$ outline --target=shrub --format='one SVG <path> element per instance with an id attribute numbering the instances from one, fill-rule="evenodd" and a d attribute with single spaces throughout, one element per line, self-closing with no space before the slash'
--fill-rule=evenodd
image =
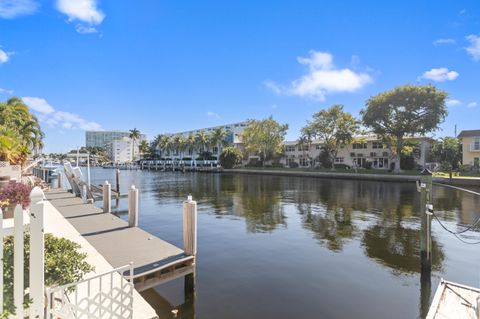
<path id="1" fill-rule="evenodd" d="M 11 181 L 4 187 L 0 191 L 0 203 L 2 203 L 2 208 L 6 207 L 11 206 L 21 205 L 24 210 L 30 205 L 30 197 L 31 187 L 24 184 L 15 182 L 16 181 Z"/>
<path id="2" fill-rule="evenodd" d="M 242 157 L 242 153 L 241 152 L 238 148 L 234 147 L 226 147 L 223 151 L 220 156 L 220 162 L 223 168 L 230 169 L 241 162 Z"/>
<path id="3" fill-rule="evenodd" d="M 329 152 L 324 148 L 323 147 L 318 157 L 318 160 L 323 168 L 331 168 L 333 163 L 332 162 Z"/>
<path id="4" fill-rule="evenodd" d="M 350 169 L 350 166 L 346 164 L 341 163 L 339 164 L 334 164 L 334 168 L 337 169 Z"/>
<path id="5" fill-rule="evenodd" d="M 272 167 L 277 168 L 283 168 L 284 166 L 285 165 L 279 162 L 273 162 L 271 165 Z"/>
<path id="6" fill-rule="evenodd" d="M 411 155 L 403 155 L 402 153 L 400 163 L 400 168 L 403 170 L 413 170 L 415 167 L 415 161 L 413 156 Z"/>
<path id="7" fill-rule="evenodd" d="M 466 164 L 462 164 L 464 165 L 460 165 L 458 169 L 459 172 L 468 172 L 472 171 L 473 168 L 472 165 Z"/>
<path id="8" fill-rule="evenodd" d="M 87 254 L 78 252 L 80 245 L 67 239 L 54 237 L 52 234 L 45 234 L 45 261 L 44 278 L 46 286 L 64 285 L 70 283 L 76 282 L 81 280 L 85 274 L 95 269 L 85 261 Z M 4 297 L 4 312 L 0 318 L 8 314 L 13 314 L 15 310 L 13 299 L 13 283 L 14 239 L 12 235 L 4 238 L 4 257 L 3 261 L 4 273 L 4 283 L 3 287 Z M 29 235 L 25 234 L 24 254 L 25 266 L 24 272 L 25 287 L 27 287 L 29 280 L 29 272 L 30 242 Z"/>
<path id="9" fill-rule="evenodd" d="M 299 166 L 300 165 L 296 162 L 290 162 L 289 167 L 292 168 L 298 168 Z"/>

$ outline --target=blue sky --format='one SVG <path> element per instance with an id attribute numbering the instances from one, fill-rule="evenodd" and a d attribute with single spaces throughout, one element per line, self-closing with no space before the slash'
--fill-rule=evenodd
<path id="1" fill-rule="evenodd" d="M 275 119 L 290 125 L 288 139 L 297 139 L 299 130 L 314 112 L 337 103 L 344 104 L 346 109 L 356 115 L 369 97 L 394 86 L 409 83 L 420 84 L 433 83 L 449 93 L 449 116 L 436 136 L 453 135 L 455 123 L 459 129 L 480 129 L 480 1 L 323 1 L 170 1 L 148 0 L 137 1 L 51 0 L 0 0 L 0 101 L 15 96 L 22 97 L 40 118 L 46 135 L 46 152 L 66 151 L 84 143 L 84 129 L 139 129 L 151 138 L 156 134 L 206 127 L 273 115 Z"/>

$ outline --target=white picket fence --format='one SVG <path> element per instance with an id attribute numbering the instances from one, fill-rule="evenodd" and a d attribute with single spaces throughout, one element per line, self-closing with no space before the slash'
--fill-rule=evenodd
<path id="1" fill-rule="evenodd" d="M 44 193 L 40 188 L 35 187 L 30 194 L 31 204 L 29 210 L 23 210 L 19 204 L 15 207 L 13 219 L 3 219 L 3 213 L 0 208 L 0 259 L 2 263 L 0 270 L 0 304 L 0 313 L 3 312 L 3 303 L 4 299 L 3 292 L 4 277 L 3 260 L 3 237 L 14 235 L 14 272 L 13 276 L 14 282 L 13 294 L 15 310 L 15 314 L 14 318 L 23 318 L 27 316 L 31 318 L 43 318 L 44 314 L 44 203 Z M 25 313 L 23 304 L 25 295 L 24 282 L 24 233 L 30 232 L 30 241 L 29 288 L 29 295 L 32 302 L 29 307 L 29 314 Z"/>

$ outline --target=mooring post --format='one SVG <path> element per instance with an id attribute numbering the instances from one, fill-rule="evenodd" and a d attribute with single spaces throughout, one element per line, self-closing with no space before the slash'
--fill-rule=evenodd
<path id="1" fill-rule="evenodd" d="M 85 204 L 87 201 L 87 186 L 84 184 L 83 183 L 81 194 L 82 199 Z"/>
<path id="2" fill-rule="evenodd" d="M 105 181 L 105 182 L 102 189 L 103 191 L 103 212 L 106 213 L 110 213 L 111 211 L 111 183 L 110 185 L 108 181 Z"/>
<path id="3" fill-rule="evenodd" d="M 60 172 L 58 172 L 57 175 L 57 187 L 60 189 L 62 189 L 63 185 L 63 174 Z"/>
<path id="4" fill-rule="evenodd" d="M 184 244 L 184 248 L 185 254 L 192 256 L 196 256 L 197 244 L 197 234 L 196 236 L 197 228 L 197 202 L 192 200 L 192 196 L 188 195 L 187 200 L 183 204 L 183 222 Z"/>
<path id="5" fill-rule="evenodd" d="M 432 198 L 432 173 L 428 169 L 424 169 L 421 173 L 420 183 L 421 203 L 421 229 L 420 240 L 421 262 L 421 272 L 429 275 L 431 272 L 432 260 L 431 262 L 432 254 L 431 250 L 432 245 L 431 236 L 431 214 L 432 206 L 431 208 Z"/>
<path id="6" fill-rule="evenodd" d="M 120 194 L 120 171 L 117 167 L 116 172 L 116 189 L 117 195 L 119 198 Z"/>
<path id="7" fill-rule="evenodd" d="M 138 189 L 136 189 L 134 185 L 132 185 L 128 193 L 128 223 L 129 227 L 137 227 L 138 225 Z"/>

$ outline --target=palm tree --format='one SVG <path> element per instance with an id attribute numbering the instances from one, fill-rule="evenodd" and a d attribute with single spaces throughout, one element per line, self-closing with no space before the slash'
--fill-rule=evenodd
<path id="1" fill-rule="evenodd" d="M 163 157 L 164 153 L 169 153 L 171 149 L 172 145 L 172 140 L 171 136 L 167 135 L 160 135 L 157 137 L 158 141 L 157 146 L 159 149 L 161 158 Z"/>
<path id="2" fill-rule="evenodd" d="M 129 137 L 132 139 L 132 161 L 135 161 L 135 144 L 137 140 L 141 137 L 141 134 L 139 130 L 135 128 L 131 130 L 130 131 Z"/>
<path id="3" fill-rule="evenodd" d="M 31 113 L 23 101 L 16 97 L 10 98 L 6 103 L 0 103 L 0 159 L 8 161 L 15 164 L 22 164 L 32 152 L 40 149 L 44 146 L 42 140 L 44 135 L 40 127 L 38 119 Z"/>
<path id="4" fill-rule="evenodd" d="M 209 134 L 212 148 L 213 146 L 217 147 L 217 158 L 218 160 L 218 156 L 222 153 L 222 148 L 228 145 L 228 143 L 226 139 L 228 137 L 229 133 L 222 127 L 220 127 L 215 129 Z"/>
<path id="5" fill-rule="evenodd" d="M 209 141 L 209 139 L 206 133 L 202 130 L 203 131 L 198 132 L 195 137 L 196 139 L 196 143 L 197 149 L 199 152 L 200 153 L 207 151 L 208 151 Z"/>
<path id="6" fill-rule="evenodd" d="M 142 140 L 139 145 L 139 150 L 142 156 L 143 158 L 144 156 L 144 154 L 148 152 L 150 148 L 150 144 L 146 140 Z"/>

